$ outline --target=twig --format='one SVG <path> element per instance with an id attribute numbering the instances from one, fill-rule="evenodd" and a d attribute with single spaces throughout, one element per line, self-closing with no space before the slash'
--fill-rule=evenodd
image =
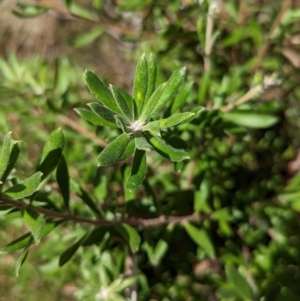
<path id="1" fill-rule="evenodd" d="M 252 72 L 254 72 L 260 65 L 268 50 L 270 44 L 270 40 L 272 37 L 276 29 L 279 25 L 283 16 L 287 9 L 291 6 L 292 2 L 292 0 L 285 0 L 283 4 L 279 13 L 275 19 L 273 23 L 269 33 L 265 42 L 259 50 L 254 63 L 251 69 Z"/>
<path id="2" fill-rule="evenodd" d="M 106 147 L 108 144 L 107 142 L 99 138 L 98 136 L 84 128 L 79 124 L 70 118 L 62 115 L 59 115 L 58 118 L 59 121 L 75 130 L 88 138 L 92 140 L 96 143 L 102 147 Z"/>
<path id="3" fill-rule="evenodd" d="M 175 224 L 187 222 L 194 221 L 204 220 L 209 218 L 209 215 L 201 215 L 193 213 L 189 215 L 183 216 L 162 216 L 155 218 L 148 219 L 136 218 L 133 217 L 129 218 L 122 218 L 113 220 L 97 219 L 92 219 L 70 214 L 55 211 L 41 207 L 26 204 L 22 201 L 16 200 L 12 200 L 5 197 L 0 197 L 0 204 L 9 205 L 18 208 L 28 207 L 42 214 L 55 219 L 59 219 L 65 221 L 70 221 L 89 224 L 96 226 L 113 226 L 118 225 L 124 223 L 133 226 L 139 226 L 143 228 L 155 227 L 156 226 L 168 224 Z"/>
<path id="4" fill-rule="evenodd" d="M 262 85 L 258 85 L 252 88 L 244 95 L 235 102 L 235 103 L 227 105 L 221 108 L 221 111 L 225 113 L 231 110 L 235 107 L 240 105 L 250 100 L 256 96 L 263 91 L 263 87 Z"/>
<path id="5" fill-rule="evenodd" d="M 205 53 L 204 62 L 204 68 L 206 72 L 208 72 L 210 71 L 211 63 L 210 58 L 212 47 L 212 40 L 211 40 L 213 32 L 213 28 L 214 22 L 212 13 L 209 9 L 208 15 L 207 13 L 206 28 L 205 42 L 205 46 L 204 55 Z"/>

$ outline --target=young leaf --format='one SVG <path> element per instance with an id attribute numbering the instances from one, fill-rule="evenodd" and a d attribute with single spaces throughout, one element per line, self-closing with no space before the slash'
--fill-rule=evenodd
<path id="1" fill-rule="evenodd" d="M 159 125 L 160 128 L 164 128 L 173 127 L 182 124 L 187 123 L 192 120 L 195 116 L 196 114 L 192 112 L 184 112 L 186 113 L 181 113 L 173 115 L 165 119 L 162 119 L 158 121 Z"/>
<path id="2" fill-rule="evenodd" d="M 110 84 L 110 89 L 115 100 L 122 113 L 122 115 L 128 119 L 129 121 L 134 119 L 131 112 L 127 104 L 127 103 L 119 89 L 111 85 Z"/>
<path id="3" fill-rule="evenodd" d="M 136 149 L 130 176 L 126 184 L 126 189 L 130 191 L 134 191 L 137 187 L 141 185 L 145 178 L 147 170 L 146 158 L 146 154 L 144 150 L 142 150 Z"/>
<path id="4" fill-rule="evenodd" d="M 99 126 L 104 126 L 113 127 L 117 128 L 118 126 L 115 124 L 108 121 L 104 119 L 94 112 L 83 108 L 76 108 L 75 111 L 82 117 L 93 124 Z"/>
<path id="5" fill-rule="evenodd" d="M 147 91 L 148 79 L 148 72 L 147 61 L 145 55 L 144 53 L 138 61 L 135 72 L 134 79 L 133 92 L 133 96 L 135 104 L 135 112 L 134 116 L 137 120 L 142 110 L 144 104 Z"/>
<path id="6" fill-rule="evenodd" d="M 228 278 L 228 279 L 234 286 L 238 292 L 242 299 L 243 298 L 245 300 L 253 300 L 253 296 L 251 288 L 246 280 L 238 271 L 234 266 L 230 265 L 226 267 L 226 274 Z"/>
<path id="7" fill-rule="evenodd" d="M 201 229 L 199 229 L 191 224 L 189 223 L 185 223 L 184 226 L 188 234 L 193 241 L 198 245 L 203 248 L 206 253 L 209 257 L 213 259 L 215 256 L 215 252 L 214 247 L 212 243 L 210 238 L 205 230 Z"/>
<path id="8" fill-rule="evenodd" d="M 17 161 L 18 157 L 20 153 L 20 142 L 16 141 L 12 141 L 11 149 L 9 159 L 9 161 L 4 173 L 3 173 L 1 178 L 0 176 L 0 185 L 2 180 L 3 183 L 4 182 L 14 167 Z"/>
<path id="9" fill-rule="evenodd" d="M 43 151 L 42 157 L 39 165 L 37 169 L 37 171 L 41 171 L 43 173 L 42 180 L 44 180 L 57 166 L 61 158 L 65 143 L 64 136 L 60 127 L 51 133 L 48 140 L 45 145 Z"/>
<path id="10" fill-rule="evenodd" d="M 10 132 L 5 136 L 1 152 L 0 159 L 0 179 L 1 179 L 9 163 L 9 159 L 11 150 L 12 139 L 11 138 L 11 132 Z"/>
<path id="11" fill-rule="evenodd" d="M 159 125 L 159 121 L 155 121 L 147 123 L 140 129 L 144 132 L 148 132 L 147 131 L 151 133 L 151 134 L 155 136 L 159 136 L 160 138 L 161 134 Z"/>
<path id="12" fill-rule="evenodd" d="M 189 159 L 189 154 L 185 151 L 180 149 L 176 149 L 169 145 L 161 138 L 156 136 L 152 136 L 150 133 L 146 132 L 144 134 L 147 140 L 154 148 L 158 153 L 165 157 L 174 162 L 178 162 L 187 159 Z"/>
<path id="13" fill-rule="evenodd" d="M 57 182 L 61 192 L 64 202 L 65 205 L 68 211 L 69 207 L 70 190 L 69 177 L 68 166 L 65 158 L 63 154 L 58 165 L 56 172 L 56 176 Z"/>
<path id="14" fill-rule="evenodd" d="M 87 84 L 90 90 L 102 104 L 111 110 L 119 114 L 121 114 L 121 112 L 109 90 L 95 74 L 90 71 L 86 71 L 84 75 Z"/>
<path id="15" fill-rule="evenodd" d="M 131 131 L 128 127 L 127 121 L 124 117 L 117 115 L 115 115 L 115 119 L 117 124 L 119 127 L 120 128 L 121 128 L 124 133 L 128 133 L 128 135 Z"/>
<path id="16" fill-rule="evenodd" d="M 114 140 L 106 147 L 105 147 L 97 158 L 99 167 L 100 166 L 105 166 L 110 165 L 118 161 L 124 152 L 127 146 L 131 139 L 130 135 L 126 134 L 128 133 L 123 133 Z"/>
<path id="17" fill-rule="evenodd" d="M 89 103 L 88 105 L 92 110 L 92 111 L 105 120 L 110 123 L 115 124 L 116 124 L 116 121 L 114 115 L 115 117 L 116 113 L 98 103 L 94 102 L 93 103 Z"/>
<path id="18" fill-rule="evenodd" d="M 148 77 L 147 92 L 145 98 L 145 105 L 153 93 L 155 89 L 156 80 L 157 70 L 157 65 L 155 60 L 152 54 L 148 57 L 147 61 Z"/>
<path id="19" fill-rule="evenodd" d="M 162 95 L 161 96 L 158 102 L 155 107 L 151 113 L 151 116 L 155 115 L 158 112 L 170 101 L 172 100 L 172 99 L 176 94 L 185 77 L 186 72 L 186 68 L 180 68 L 173 73 L 167 83 Z"/>
<path id="20" fill-rule="evenodd" d="M 153 149 L 152 147 L 146 139 L 143 134 L 139 133 L 135 135 L 135 145 L 137 149 L 142 150 L 147 150 L 145 151 Z"/>
<path id="21" fill-rule="evenodd" d="M 151 114 L 155 107 L 159 101 L 162 95 L 166 85 L 166 83 L 162 83 L 164 84 L 159 85 L 155 91 L 145 105 L 142 110 L 141 115 L 139 118 L 140 121 L 144 121 L 148 119 L 152 116 Z"/>
<path id="22" fill-rule="evenodd" d="M 124 237 L 128 242 L 131 249 L 134 254 L 137 250 L 138 251 L 141 240 L 139 235 L 137 231 L 132 227 L 126 224 L 123 224 L 117 227 L 118 230 Z"/>
<path id="23" fill-rule="evenodd" d="M 34 238 L 36 244 L 39 244 L 41 238 L 46 224 L 44 219 L 38 212 L 33 209 L 29 207 L 25 207 L 22 211 L 23 220 L 29 228 Z"/>
<path id="24" fill-rule="evenodd" d="M 29 250 L 29 246 L 27 246 L 23 251 L 19 258 L 18 259 L 16 263 L 15 270 L 15 274 L 17 278 L 19 275 L 19 271 L 21 267 L 25 261 L 27 257 Z"/>
<path id="25" fill-rule="evenodd" d="M 5 191 L 4 194 L 9 197 L 13 199 L 21 199 L 28 196 L 32 195 L 36 190 L 41 182 L 42 174 L 41 172 L 36 172 L 36 173 L 27 179 L 13 186 Z"/>

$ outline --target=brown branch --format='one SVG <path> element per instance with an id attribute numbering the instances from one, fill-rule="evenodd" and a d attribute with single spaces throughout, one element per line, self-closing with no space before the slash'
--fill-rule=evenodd
<path id="1" fill-rule="evenodd" d="M 209 215 L 201 215 L 194 213 L 189 215 L 183 216 L 162 216 L 155 218 L 148 219 L 136 218 L 133 217 L 129 218 L 122 218 L 114 220 L 96 219 L 92 219 L 64 213 L 55 211 L 41 207 L 36 206 L 27 204 L 22 201 L 16 200 L 12 200 L 1 196 L 0 203 L 2 205 L 9 205 L 18 208 L 28 207 L 46 216 L 65 221 L 71 221 L 75 222 L 84 223 L 96 226 L 113 226 L 118 225 L 124 223 L 133 226 L 139 226 L 143 228 L 155 227 L 156 226 L 168 224 L 175 224 L 194 221 L 204 220 L 209 218 Z"/>
<path id="2" fill-rule="evenodd" d="M 92 140 L 96 143 L 102 147 L 106 147 L 108 144 L 107 142 L 99 138 L 98 136 L 91 132 L 86 129 L 76 122 L 70 118 L 62 115 L 59 115 L 58 118 L 59 121 L 66 125 L 70 127 L 81 134 Z"/>
<path id="3" fill-rule="evenodd" d="M 265 41 L 265 42 L 259 50 L 256 57 L 254 64 L 251 69 L 252 72 L 256 71 L 256 70 L 260 65 L 268 50 L 270 45 L 270 40 L 278 26 L 279 26 L 283 16 L 287 9 L 291 6 L 292 2 L 292 0 L 285 0 L 282 5 L 281 9 L 279 13 L 275 19 L 269 32 L 266 40 Z"/>

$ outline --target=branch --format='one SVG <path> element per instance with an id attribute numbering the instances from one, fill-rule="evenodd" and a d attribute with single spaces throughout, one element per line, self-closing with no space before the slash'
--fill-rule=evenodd
<path id="1" fill-rule="evenodd" d="M 9 205 L 16 208 L 20 208 L 27 207 L 32 209 L 46 216 L 65 221 L 71 221 L 75 222 L 84 223 L 96 226 L 113 226 L 118 225 L 124 223 L 133 226 L 139 226 L 143 228 L 148 228 L 168 224 L 175 224 L 194 221 L 205 220 L 209 218 L 209 215 L 202 215 L 194 213 L 189 215 L 183 216 L 160 216 L 156 218 L 146 219 L 130 217 L 132 218 L 122 218 L 113 220 L 97 219 L 92 219 L 70 214 L 55 211 L 48 209 L 27 204 L 22 201 L 16 200 L 12 200 L 1 196 L 0 205 Z"/>

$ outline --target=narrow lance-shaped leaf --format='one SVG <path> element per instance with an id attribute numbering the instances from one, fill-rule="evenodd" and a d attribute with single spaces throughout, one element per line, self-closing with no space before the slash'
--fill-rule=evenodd
<path id="1" fill-rule="evenodd" d="M 170 101 L 172 100 L 172 99 L 176 94 L 185 77 L 186 71 L 185 67 L 180 69 L 176 70 L 171 76 L 167 83 L 162 95 L 159 100 L 155 107 L 151 113 L 151 116 L 155 115 L 158 112 Z"/>
<path id="2" fill-rule="evenodd" d="M 114 115 L 115 117 L 116 113 L 98 103 L 94 102 L 93 103 L 89 103 L 88 105 L 92 110 L 94 112 L 99 116 L 104 119 L 110 123 L 112 123 L 116 124 L 116 121 Z"/>
<path id="3" fill-rule="evenodd" d="M 146 158 L 146 152 L 143 150 L 136 149 L 134 156 L 133 164 L 131 169 L 131 173 L 129 179 L 127 180 L 126 187 L 127 190 L 132 191 L 136 189 L 137 187 L 141 185 L 144 180 L 146 176 L 147 169 Z"/>
<path id="4" fill-rule="evenodd" d="M 144 121 L 148 119 L 152 116 L 152 112 L 159 101 L 162 95 L 166 85 L 166 83 L 164 83 L 157 87 L 157 88 L 145 105 L 143 108 L 141 115 L 139 118 L 140 121 Z"/>
<path id="5" fill-rule="evenodd" d="M 31 195 L 36 191 L 41 181 L 42 176 L 42 172 L 38 172 L 33 175 L 27 179 L 11 187 L 4 192 L 5 195 L 13 199 L 21 199 Z"/>
<path id="6" fill-rule="evenodd" d="M 134 252 L 138 251 L 141 240 L 139 235 L 137 231 L 132 227 L 126 224 L 123 224 L 117 227 L 117 228 L 121 234 L 125 237 L 128 242 L 132 252 Z"/>
<path id="7" fill-rule="evenodd" d="M 117 128 L 118 126 L 115 124 L 108 121 L 104 119 L 94 112 L 87 109 L 81 108 L 77 108 L 75 109 L 74 109 L 79 115 L 88 121 L 97 126 L 102 126 L 113 127 Z"/>
<path id="8" fill-rule="evenodd" d="M 181 107 L 186 100 L 191 90 L 193 83 L 194 82 L 190 82 L 185 84 L 184 85 L 184 86 L 180 88 L 180 90 L 176 96 L 173 102 L 172 101 L 171 114 L 172 114 Z"/>
<path id="9" fill-rule="evenodd" d="M 187 159 L 189 159 L 189 154 L 185 151 L 180 149 L 176 149 L 166 143 L 162 138 L 155 136 L 153 136 L 149 133 L 145 132 L 144 134 L 149 143 L 153 146 L 156 151 L 163 156 L 174 162 L 178 162 Z"/>
<path id="10" fill-rule="evenodd" d="M 115 115 L 115 119 L 119 128 L 121 128 L 124 133 L 128 133 L 128 135 L 131 131 L 128 127 L 127 121 L 124 117 L 117 115 Z"/>
<path id="11" fill-rule="evenodd" d="M 1 179 L 9 163 L 9 159 L 10 155 L 12 141 L 11 138 L 11 132 L 10 132 L 5 136 L 1 152 L 0 159 L 0 179 Z"/>
<path id="12" fill-rule="evenodd" d="M 9 159 L 9 161 L 4 173 L 3 173 L 1 178 L 0 176 L 0 185 L 2 180 L 4 183 L 10 173 L 14 167 L 17 161 L 18 157 L 20 153 L 20 142 L 18 141 L 12 141 L 11 149 Z"/>
<path id="13" fill-rule="evenodd" d="M 153 149 L 153 148 L 146 139 L 142 133 L 137 133 L 135 136 L 135 145 L 137 149 L 142 150 L 147 150 L 145 151 L 149 150 Z"/>
<path id="14" fill-rule="evenodd" d="M 99 166 L 103 166 L 110 165 L 118 161 L 124 152 L 127 146 L 131 139 L 130 135 L 126 134 L 128 133 L 123 133 L 114 140 L 105 148 L 102 151 L 98 157 L 98 164 Z"/>
<path id="15" fill-rule="evenodd" d="M 34 238 L 36 244 L 39 244 L 41 238 L 46 224 L 44 219 L 38 212 L 33 209 L 29 207 L 25 207 L 22 211 L 23 220 L 29 228 Z"/>
<path id="16" fill-rule="evenodd" d="M 138 61 L 135 72 L 134 79 L 133 92 L 133 96 L 135 104 L 135 119 L 139 119 L 138 118 L 142 110 L 144 104 L 147 91 L 148 79 L 148 72 L 147 61 L 145 55 L 144 53 Z"/>
<path id="17" fill-rule="evenodd" d="M 148 100 L 149 100 L 155 89 L 156 80 L 157 70 L 157 65 L 155 60 L 152 54 L 147 58 L 147 59 L 148 81 L 147 88 L 147 92 L 145 98 L 145 104 L 146 104 Z"/>
<path id="18" fill-rule="evenodd" d="M 65 158 L 63 154 L 58 165 L 56 172 L 56 176 L 57 182 L 59 186 L 64 202 L 66 208 L 69 209 L 69 205 L 70 191 L 69 177 L 68 166 Z"/>
<path id="19" fill-rule="evenodd" d="M 43 174 L 42 180 L 44 180 L 57 166 L 61 158 L 65 143 L 64 136 L 62 132 L 61 128 L 59 128 L 55 130 L 50 134 L 49 138 L 44 147 L 42 156 L 41 161 L 37 169 L 37 171 L 41 171 Z"/>
<path id="20" fill-rule="evenodd" d="M 68 262 L 73 256 L 81 245 L 83 238 L 81 238 L 81 239 L 73 244 L 69 247 L 60 255 L 59 262 L 59 266 L 62 266 Z"/>
<path id="21" fill-rule="evenodd" d="M 114 99 L 110 91 L 95 74 L 90 71 L 86 71 L 84 75 L 85 77 L 86 82 L 90 90 L 102 104 L 111 110 L 117 113 L 121 114 L 121 112 Z"/>
<path id="22" fill-rule="evenodd" d="M 165 119 L 162 119 L 158 121 L 159 127 L 164 128 L 173 127 L 182 124 L 187 123 L 192 120 L 195 116 L 196 114 L 192 112 L 185 112 L 183 113 L 175 114 Z"/>
<path id="23" fill-rule="evenodd" d="M 17 278 L 19 275 L 19 271 L 21 267 L 25 261 L 29 252 L 29 246 L 27 246 L 23 251 L 19 258 L 18 259 L 16 263 L 15 270 L 15 274 Z"/>
<path id="24" fill-rule="evenodd" d="M 115 86 L 110 85 L 110 89 L 116 102 L 122 113 L 122 115 L 130 121 L 131 120 L 133 120 L 133 117 L 131 112 L 128 106 L 126 101 L 121 93 L 118 88 L 114 87 Z"/>

